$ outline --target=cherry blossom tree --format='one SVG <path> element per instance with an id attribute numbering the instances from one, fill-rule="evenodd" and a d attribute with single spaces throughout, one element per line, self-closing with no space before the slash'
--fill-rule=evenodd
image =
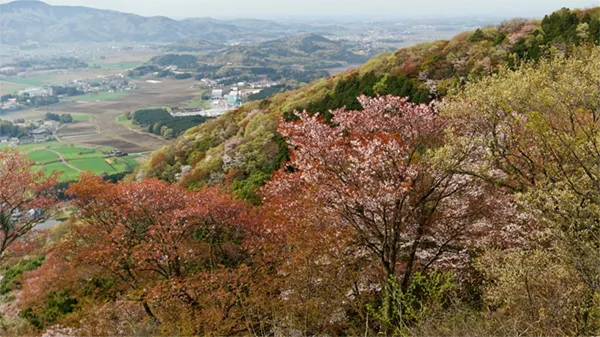
<path id="1" fill-rule="evenodd" d="M 317 192 L 312 193 L 321 205 L 325 215 L 339 217 L 339 222 L 330 224 L 352 228 L 359 245 L 369 252 L 373 260 L 378 262 L 383 272 L 381 278 L 386 288 L 399 283 L 402 291 L 407 291 L 413 273 L 418 270 L 422 272 L 444 266 L 458 268 L 467 262 L 469 248 L 493 238 L 492 233 L 499 233 L 499 223 L 510 217 L 502 217 L 511 211 L 511 205 L 499 191 L 469 176 L 455 173 L 452 168 L 460 164 L 464 157 L 435 151 L 444 141 L 445 121 L 437 115 L 433 105 L 411 104 L 406 99 L 389 96 L 373 98 L 362 96 L 358 98 L 364 111 L 347 111 L 343 109 L 333 111 L 333 126 L 322 123 L 320 114 L 312 116 L 306 112 L 296 113 L 300 122 L 283 122 L 278 130 L 286 137 L 292 151 L 290 166 L 296 171 L 290 174 L 280 174 L 266 187 L 270 194 L 288 190 L 295 181 L 301 181 L 303 186 Z M 391 299 L 389 295 L 384 302 L 388 315 L 391 315 Z M 490 208 L 494 208 L 494 217 L 490 216 Z"/>

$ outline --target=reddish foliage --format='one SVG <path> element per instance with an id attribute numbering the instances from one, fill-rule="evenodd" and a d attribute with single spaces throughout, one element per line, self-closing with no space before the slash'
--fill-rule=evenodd
<path id="1" fill-rule="evenodd" d="M 97 266 L 117 280 L 123 290 L 145 290 L 136 297 L 144 303 L 149 314 L 153 315 L 145 302 L 161 307 L 173 302 L 197 312 L 206 304 L 202 298 L 210 292 L 210 284 L 199 280 L 215 280 L 221 271 L 244 263 L 247 255 L 240 244 L 247 227 L 248 216 L 246 206 L 242 201 L 234 200 L 217 189 L 205 189 L 201 191 L 188 191 L 176 184 L 172 185 L 156 179 L 152 179 L 126 184 L 110 184 L 95 177 L 84 175 L 81 181 L 72 185 L 68 192 L 75 198 L 74 203 L 79 209 L 79 217 L 83 224 L 74 228 L 71 239 L 61 244 L 61 250 L 74 252 L 72 259 L 76 266 Z"/>
<path id="2" fill-rule="evenodd" d="M 7 249 L 19 239 L 27 234 L 36 224 L 46 220 L 59 203 L 54 188 L 57 182 L 57 173 L 47 177 L 40 171 L 32 170 L 33 163 L 24 155 L 13 149 L 0 150 L 0 263 L 6 258 Z M 23 212 L 22 216 L 15 217 L 19 212 Z"/>
<path id="3" fill-rule="evenodd" d="M 160 152 L 160 153 L 154 155 L 151 160 L 150 165 L 151 168 L 154 169 L 158 167 L 160 165 L 164 163 L 166 159 L 166 155 L 164 153 Z"/>

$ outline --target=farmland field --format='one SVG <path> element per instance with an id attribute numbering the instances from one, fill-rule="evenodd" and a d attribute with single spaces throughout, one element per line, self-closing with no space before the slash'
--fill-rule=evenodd
<path id="1" fill-rule="evenodd" d="M 100 62 L 97 61 L 92 63 L 90 61 L 89 66 L 92 67 L 100 67 L 100 69 L 113 69 L 124 70 L 134 68 L 139 66 L 142 62 L 114 62 L 116 63 Z"/>
<path id="2" fill-rule="evenodd" d="M 88 121 L 90 119 L 90 115 L 74 114 L 72 114 L 73 121 Z"/>
<path id="3" fill-rule="evenodd" d="M 102 153 L 94 149 L 88 148 L 76 147 L 65 146 L 61 147 L 54 147 L 51 149 L 61 154 L 66 159 L 72 159 L 89 158 L 102 156 Z"/>
<path id="4" fill-rule="evenodd" d="M 59 156 L 55 153 L 48 150 L 42 149 L 38 149 L 40 150 L 34 150 L 28 153 L 30 158 L 35 162 L 38 163 L 45 163 L 56 162 L 60 160 Z"/>
<path id="5" fill-rule="evenodd" d="M 108 147 L 120 150 L 131 154 L 152 152 L 164 146 L 168 141 L 154 135 L 146 133 L 133 127 L 130 120 L 118 120 L 118 116 L 141 109 L 157 106 L 173 106 L 200 99 L 203 90 L 191 86 L 197 82 L 193 79 L 181 80 L 164 79 L 161 84 L 149 84 L 142 80 L 131 80 L 133 84 L 137 85 L 138 89 L 119 93 L 128 95 L 108 100 L 98 100 L 103 97 L 95 96 L 92 101 L 79 101 L 83 96 L 73 97 L 56 104 L 33 109 L 27 109 L 3 114 L 2 119 L 14 120 L 18 118 L 31 119 L 43 119 L 47 112 L 60 114 L 85 115 L 89 116 L 89 120 L 82 120 L 87 117 L 76 117 L 74 123 L 62 127 L 56 132 L 56 136 L 65 144 L 69 143 L 81 147 L 87 148 Z M 101 61 L 112 63 L 138 61 L 132 58 L 126 59 L 117 57 Z M 90 68 L 86 72 L 78 71 L 76 75 L 80 78 L 88 78 L 94 73 Z M 58 74 L 64 78 L 74 77 L 75 72 L 68 74 Z M 113 70 L 103 70 L 107 73 Z"/>
<path id="6" fill-rule="evenodd" d="M 50 84 L 56 81 L 57 77 L 55 74 L 43 74 L 39 75 L 36 75 L 24 77 L 17 77 L 13 76 L 7 77 L 3 80 L 3 82 L 21 85 L 26 86 L 42 86 L 46 84 Z"/>
<path id="7" fill-rule="evenodd" d="M 34 166 L 34 168 L 40 169 L 45 172 L 46 175 L 50 175 L 53 172 L 62 172 L 60 176 L 60 181 L 72 181 L 76 180 L 79 176 L 79 172 L 75 170 L 61 162 L 56 162 L 58 163 L 53 163 L 41 166 Z"/>
<path id="8" fill-rule="evenodd" d="M 102 93 L 92 94 L 88 94 L 79 96 L 75 96 L 72 100 L 76 101 L 87 102 L 98 101 L 111 100 L 127 96 L 130 94 L 126 92 L 112 92 L 114 93 L 106 92 L 100 92 Z"/>
<path id="9" fill-rule="evenodd" d="M 114 150 L 110 147 L 92 147 L 75 146 L 62 142 L 45 142 L 47 143 L 20 145 L 16 148 L 26 153 L 35 164 L 33 168 L 41 170 L 48 174 L 54 171 L 59 171 L 63 172 L 59 178 L 63 181 L 71 181 L 76 180 L 81 172 L 86 171 L 90 171 L 96 174 L 111 174 L 132 172 L 139 164 L 135 159 L 139 156 L 113 157 L 101 152 Z"/>
<path id="10" fill-rule="evenodd" d="M 0 93 L 3 94 L 17 92 L 17 91 L 25 89 L 27 87 L 26 85 L 11 83 L 0 81 Z"/>
<path id="11" fill-rule="evenodd" d="M 105 159 L 99 157 L 80 159 L 70 160 L 69 163 L 82 171 L 91 171 L 96 174 L 101 174 L 105 173 L 110 174 L 117 173 L 117 171 L 106 162 Z"/>

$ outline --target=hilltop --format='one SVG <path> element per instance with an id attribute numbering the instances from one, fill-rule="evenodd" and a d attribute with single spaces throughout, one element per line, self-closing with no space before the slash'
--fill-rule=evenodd
<path id="1" fill-rule="evenodd" d="M 562 9 L 540 20 L 513 19 L 496 26 L 458 34 L 451 40 L 425 43 L 379 55 L 360 67 L 326 79 L 318 80 L 298 90 L 282 93 L 261 101 L 251 102 L 214 120 L 189 130 L 169 146 L 160 150 L 138 171 L 137 176 L 156 176 L 168 181 L 176 181 L 175 177 L 184 167 L 191 172 L 184 177 L 182 183 L 188 187 L 225 182 L 242 197 L 257 201 L 253 190 L 265 182 L 287 156 L 287 148 L 283 140 L 275 131 L 279 117 L 291 118 L 294 109 L 321 112 L 328 118 L 328 110 L 345 106 L 351 109 L 361 109 L 355 97 L 362 93 L 371 96 L 378 94 L 390 94 L 398 96 L 409 96 L 413 102 L 427 102 L 444 96 L 454 88 L 459 88 L 465 83 L 491 74 L 503 67 L 514 67 L 523 61 L 535 61 L 547 52 L 568 52 L 572 45 L 584 43 L 600 44 L 600 7 L 583 11 Z M 307 41 L 318 47 L 338 44 L 311 35 L 295 41 L 284 39 L 274 45 L 290 43 L 297 45 L 299 50 L 310 45 L 302 43 Z"/>
<path id="2" fill-rule="evenodd" d="M 230 39 L 256 35 L 274 38 L 280 37 L 291 28 L 269 21 L 257 20 L 250 22 L 244 20 L 230 21 L 225 21 L 208 18 L 197 18 L 178 21 L 170 18 L 161 16 L 147 17 L 109 10 L 105 10 L 79 6 L 55 6 L 39 1 L 24 0 L 12 2 L 0 5 L 0 43 L 6 44 L 39 43 L 110 42 L 114 41 L 155 42 L 170 42 L 191 39 L 201 39 L 211 42 L 222 42 Z"/>
<path id="3" fill-rule="evenodd" d="M 191 39 L 189 40 L 185 40 L 165 46 L 163 49 L 168 52 L 196 52 L 203 51 L 216 50 L 224 48 L 225 46 L 219 43 L 209 41 L 202 39 Z"/>
<path id="4" fill-rule="evenodd" d="M 318 34 L 310 33 L 276 39 L 250 45 L 243 45 L 233 46 L 221 51 L 215 51 L 202 58 L 204 62 L 212 64 L 227 64 L 253 66 L 260 65 L 301 65 L 310 64 L 316 66 L 321 64 L 321 68 L 327 67 L 327 63 L 345 62 L 352 63 L 362 63 L 374 55 L 357 53 L 352 49 L 357 49 L 356 45 L 347 42 L 330 40 Z"/>

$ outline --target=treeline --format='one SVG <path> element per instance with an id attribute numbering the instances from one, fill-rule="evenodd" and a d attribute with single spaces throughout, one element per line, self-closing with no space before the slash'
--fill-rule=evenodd
<path id="1" fill-rule="evenodd" d="M 150 62 L 157 64 L 161 66 L 169 66 L 171 65 L 186 69 L 195 68 L 197 67 L 197 59 L 195 56 L 187 54 L 168 54 L 152 58 Z"/>
<path id="2" fill-rule="evenodd" d="M 54 86 L 51 87 L 55 95 L 61 95 L 74 96 L 81 95 L 85 94 L 85 92 L 74 87 Z"/>
<path id="3" fill-rule="evenodd" d="M 60 99 L 56 96 L 31 96 L 31 97 L 27 94 L 17 95 L 17 101 L 23 105 L 37 107 L 50 105 L 59 103 Z"/>
<path id="4" fill-rule="evenodd" d="M 275 85 L 277 86 L 272 86 L 268 88 L 261 89 L 259 93 L 248 95 L 247 98 L 248 101 L 253 101 L 265 99 L 277 93 L 287 90 L 292 89 L 288 86 L 282 85 Z"/>
<path id="5" fill-rule="evenodd" d="M 10 137 L 21 138 L 27 135 L 29 128 L 18 126 L 9 121 L 0 119 L 0 137 Z"/>
<path id="6" fill-rule="evenodd" d="M 7 101 L 10 99 L 16 98 L 17 102 L 23 105 L 28 106 L 32 106 L 36 107 L 49 105 L 59 103 L 59 98 L 55 96 L 31 96 L 27 93 L 25 93 L 20 95 L 16 94 L 7 94 L 2 96 L 0 101 L 3 102 Z"/>
<path id="7" fill-rule="evenodd" d="M 73 121 L 71 114 L 57 114 L 49 112 L 47 112 L 45 116 L 45 119 L 49 121 L 58 121 L 62 123 L 72 123 Z"/>
<path id="8" fill-rule="evenodd" d="M 329 93 L 323 98 L 314 102 L 310 102 L 306 107 L 297 106 L 296 110 L 301 110 L 305 109 L 312 112 L 321 112 L 328 122 L 333 117 L 329 111 L 344 107 L 348 109 L 357 110 L 363 109 L 356 97 L 364 94 L 373 98 L 376 95 L 392 95 L 400 97 L 409 97 L 411 102 L 418 103 L 424 103 L 429 102 L 434 98 L 429 89 L 416 79 L 412 79 L 405 76 L 392 75 L 388 74 L 378 76 L 371 72 L 361 77 L 353 75 L 346 79 L 340 81 L 335 87 L 333 93 Z M 293 118 L 293 111 L 286 111 L 283 116 L 287 119 Z"/>
<path id="9" fill-rule="evenodd" d="M 59 69 L 82 68 L 87 68 L 88 64 L 84 62 L 79 59 L 72 57 L 57 57 L 59 58 L 41 59 L 32 59 L 19 61 L 8 65 L 9 66 L 24 68 L 49 69 Z"/>
<path id="10" fill-rule="evenodd" d="M 159 67 L 152 65 L 142 65 L 144 66 L 140 66 L 128 71 L 127 76 L 132 77 L 140 77 L 157 72 L 163 71 Z"/>
<path id="11" fill-rule="evenodd" d="M 203 123 L 209 119 L 209 117 L 199 116 L 193 116 L 173 117 L 165 108 L 158 108 L 154 109 L 143 109 L 135 111 L 131 117 L 135 123 L 148 128 L 148 132 L 170 139 L 178 136 L 183 132 L 192 127 Z"/>

